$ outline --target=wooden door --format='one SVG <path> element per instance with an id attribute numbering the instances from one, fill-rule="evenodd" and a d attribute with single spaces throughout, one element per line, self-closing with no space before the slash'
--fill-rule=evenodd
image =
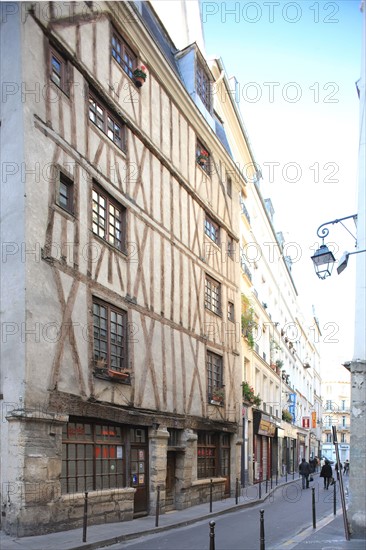
<path id="1" fill-rule="evenodd" d="M 170 509 L 174 508 L 175 500 L 175 481 L 176 459 L 176 453 L 171 451 L 167 453 L 167 461 L 166 484 L 166 506 Z"/>
<path id="2" fill-rule="evenodd" d="M 149 470 L 148 457 L 147 429 L 130 427 L 130 464 L 129 468 L 130 486 L 136 489 L 134 497 L 134 516 L 147 515 L 148 511 L 148 468 Z"/>

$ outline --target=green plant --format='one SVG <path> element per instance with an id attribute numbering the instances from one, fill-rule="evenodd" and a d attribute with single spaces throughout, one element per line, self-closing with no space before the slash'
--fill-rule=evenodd
<path id="1" fill-rule="evenodd" d="M 220 401 L 224 400 L 225 394 L 224 388 L 216 387 L 215 386 L 212 390 L 212 399 Z"/>
<path id="2" fill-rule="evenodd" d="M 146 67 L 143 65 L 141 65 L 141 66 L 135 69 L 133 73 L 135 77 L 140 78 L 141 78 L 145 81 L 147 77 L 147 72 L 144 71 L 147 71 Z"/>
<path id="3" fill-rule="evenodd" d="M 248 384 L 250 383 L 246 382 L 246 381 L 242 383 L 242 388 L 243 398 L 248 402 L 257 406 L 260 406 L 261 402 L 261 399 L 258 393 L 256 396 L 253 387 Z"/>
<path id="4" fill-rule="evenodd" d="M 277 359 L 279 360 L 276 360 L 275 364 L 278 368 L 282 368 L 284 363 L 282 362 L 284 361 Z"/>
<path id="5" fill-rule="evenodd" d="M 282 414 L 282 420 L 288 422 L 292 423 L 292 416 L 290 412 L 286 409 L 283 409 Z"/>
<path id="6" fill-rule="evenodd" d="M 244 295 L 242 293 L 242 306 L 241 323 L 242 333 L 245 338 L 247 338 L 248 344 L 250 348 L 253 348 L 255 342 L 253 332 L 256 328 L 257 324 L 255 320 L 255 313 L 253 308 L 250 303 L 249 299 Z"/>

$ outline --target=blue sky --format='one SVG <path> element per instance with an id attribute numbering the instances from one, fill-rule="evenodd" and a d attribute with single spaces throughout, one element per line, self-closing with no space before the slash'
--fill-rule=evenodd
<path id="1" fill-rule="evenodd" d="M 359 10 L 360 0 L 347 0 L 334 2 L 298 0 L 297 2 L 201 2 L 207 57 L 221 56 L 229 77 L 235 75 L 239 83 L 240 108 L 257 163 L 261 166 L 263 175 L 261 186 L 263 195 L 272 199 L 275 211 L 275 229 L 283 231 L 286 240 L 299 243 L 303 252 L 301 260 L 294 264 L 293 273 L 300 297 L 309 314 L 313 303 L 325 334 L 330 331 L 325 326 L 330 323 L 336 324 L 338 330 L 333 342 L 326 341 L 325 353 L 328 364 L 351 359 L 353 350 L 354 257 L 351 256 L 347 269 L 339 276 L 335 270 L 331 278 L 321 282 L 315 275 L 310 257 L 313 253 L 310 246 L 319 241 L 315 231 L 321 223 L 356 213 L 359 106 L 355 83 L 359 79 L 362 37 L 362 18 Z M 338 260 L 345 249 L 352 251 L 355 243 L 339 225 L 330 227 L 329 240 L 339 244 Z M 269 163 L 280 163 L 273 167 L 274 179 L 270 181 Z M 271 82 L 274 96 L 270 97 L 270 86 Z"/>

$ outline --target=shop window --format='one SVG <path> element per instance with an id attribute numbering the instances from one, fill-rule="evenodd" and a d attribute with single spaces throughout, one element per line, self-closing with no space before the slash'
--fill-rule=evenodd
<path id="1" fill-rule="evenodd" d="M 125 461 L 124 445 L 120 426 L 104 423 L 96 423 L 70 422 L 63 428 L 62 441 L 62 461 L 61 484 L 62 493 L 71 493 L 102 489 L 120 488 L 125 486 Z"/>
<path id="2" fill-rule="evenodd" d="M 198 479 L 211 478 L 217 476 L 218 460 L 217 458 L 218 454 L 218 439 L 217 434 L 210 432 L 200 431 L 198 432 L 197 451 L 197 475 Z"/>

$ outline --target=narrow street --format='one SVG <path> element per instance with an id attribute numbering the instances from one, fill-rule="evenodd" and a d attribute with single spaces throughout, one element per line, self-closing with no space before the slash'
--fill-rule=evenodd
<path id="1" fill-rule="evenodd" d="M 260 510 L 264 509 L 265 541 L 266 550 L 283 548 L 286 542 L 302 531 L 312 526 L 312 487 L 315 487 L 316 516 L 317 522 L 333 513 L 333 488 L 327 491 L 323 489 L 323 481 L 315 476 L 315 481 L 310 484 L 310 488 L 303 491 L 301 487 L 301 480 L 277 490 L 264 504 L 213 518 L 215 522 L 215 550 L 258 550 L 260 542 Z M 206 520 L 187 527 L 173 529 L 160 534 L 143 536 L 137 540 L 128 541 L 109 547 L 115 550 L 125 548 L 143 550 L 197 550 L 209 548 L 209 522 Z M 339 494 L 337 489 L 337 510 L 341 506 Z"/>

